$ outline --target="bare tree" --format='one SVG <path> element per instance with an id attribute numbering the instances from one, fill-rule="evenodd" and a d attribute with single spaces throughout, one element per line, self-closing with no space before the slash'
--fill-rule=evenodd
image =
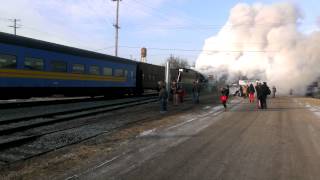
<path id="1" fill-rule="evenodd" d="M 168 57 L 167 60 L 168 61 L 170 62 L 170 67 L 174 69 L 181 68 L 189 68 L 190 66 L 187 60 L 179 57 L 178 56 L 170 55 L 169 59 Z"/>

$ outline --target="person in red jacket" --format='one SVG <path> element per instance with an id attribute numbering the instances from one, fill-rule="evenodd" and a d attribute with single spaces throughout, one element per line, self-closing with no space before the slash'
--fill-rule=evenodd
<path id="1" fill-rule="evenodd" d="M 249 85 L 248 91 L 249 93 L 249 102 L 252 103 L 254 102 L 254 99 L 255 89 L 252 83 Z"/>
<path id="2" fill-rule="evenodd" d="M 225 111 L 227 110 L 227 102 L 228 96 L 229 94 L 227 93 L 229 93 L 227 88 L 221 88 L 221 94 L 220 98 L 221 102 L 224 107 Z"/>

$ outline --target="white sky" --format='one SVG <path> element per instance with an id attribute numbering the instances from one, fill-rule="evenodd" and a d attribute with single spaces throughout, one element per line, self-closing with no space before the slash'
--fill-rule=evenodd
<path id="1" fill-rule="evenodd" d="M 165 0 L 123 0 L 120 4 L 120 23 L 119 56 L 129 58 L 139 59 L 140 47 L 144 46 L 148 48 L 148 62 L 155 64 L 161 64 L 171 54 L 188 59 L 191 64 L 196 60 L 202 49 L 205 39 L 214 35 L 224 24 L 228 18 L 230 9 L 239 2 L 236 0 L 222 1 L 210 0 L 205 0 L 201 3 L 197 0 L 177 0 L 173 1 Z M 80 48 L 97 51 L 108 54 L 114 54 L 114 30 L 113 25 L 115 17 L 115 3 L 110 0 L 3 0 L 0 9 L 0 31 L 10 33 L 14 30 L 8 26 L 13 24 L 8 19 L 16 18 L 22 20 L 18 23 L 22 26 L 18 30 L 18 35 L 20 35 L 57 43 Z M 301 6 L 302 11 L 305 15 L 307 23 L 301 27 L 303 31 L 308 32 L 318 28 L 315 22 L 319 12 L 318 1 L 314 0 L 306 1 L 293 1 Z M 252 3 L 255 1 L 249 0 L 244 1 L 248 3 Z M 275 1 L 270 0 L 262 0 L 268 3 Z"/>

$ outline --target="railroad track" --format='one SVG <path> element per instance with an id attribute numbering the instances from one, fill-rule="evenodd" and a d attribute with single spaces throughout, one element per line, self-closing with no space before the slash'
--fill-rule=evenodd
<path id="1" fill-rule="evenodd" d="M 108 104 L 77 108 L 56 112 L 31 115 L 24 117 L 6 119 L 0 120 L 0 166 L 8 165 L 14 162 L 34 157 L 71 144 L 78 143 L 82 141 L 107 132 L 103 131 L 93 131 L 84 135 L 79 132 L 80 136 L 78 139 L 63 143 L 58 146 L 51 147 L 35 147 L 28 145 L 30 143 L 47 136 L 55 136 L 53 135 L 61 136 L 60 132 L 76 130 L 80 128 L 91 124 L 93 122 L 88 122 L 77 124 L 71 127 L 47 130 L 37 130 L 45 127 L 52 126 L 63 122 L 67 122 L 79 119 L 80 118 L 89 117 L 119 109 L 150 103 L 157 101 L 157 97 L 145 97 L 143 98 L 133 98 L 129 100 L 123 100 L 119 102 L 110 103 Z M 119 124 L 119 125 L 110 127 L 109 132 L 124 125 Z M 66 137 L 58 137 L 57 141 Z M 124 124 L 129 124 L 134 122 L 127 122 Z"/>
<path id="2" fill-rule="evenodd" d="M 48 105 L 65 104 L 70 103 L 85 102 L 104 101 L 106 100 L 106 98 L 102 96 L 97 96 L 95 97 L 80 97 L 52 98 L 43 98 L 29 99 L 21 100 L 17 99 L 9 100 L 0 100 L 0 109 L 8 109 L 26 107 L 31 107 Z M 154 96 L 158 94 L 158 92 L 154 91 L 146 93 L 142 94 L 143 97 Z M 124 96 L 122 97 L 108 97 L 109 101 L 110 100 L 125 98 L 129 98 Z"/>
<path id="3" fill-rule="evenodd" d="M 0 100 L 0 109 L 8 109 L 26 107 L 32 107 L 48 105 L 63 104 L 69 103 L 84 102 L 97 101 L 102 100 L 106 100 L 102 97 L 93 97 L 95 98 L 87 97 L 79 97 L 75 98 L 47 98 L 29 99 L 21 100 L 17 99 L 9 100 Z"/>

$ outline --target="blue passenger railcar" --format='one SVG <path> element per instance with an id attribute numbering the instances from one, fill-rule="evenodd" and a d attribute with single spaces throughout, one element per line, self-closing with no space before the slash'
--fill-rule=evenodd
<path id="1" fill-rule="evenodd" d="M 92 96 L 97 95 L 111 95 L 129 93 L 134 93 L 136 90 L 136 75 L 137 63 L 133 61 L 121 58 L 69 47 L 46 42 L 23 37 L 0 33 L 0 98 L 17 98 L 35 96 L 45 96 L 55 94 L 62 94 L 70 96 L 88 95 Z"/>

